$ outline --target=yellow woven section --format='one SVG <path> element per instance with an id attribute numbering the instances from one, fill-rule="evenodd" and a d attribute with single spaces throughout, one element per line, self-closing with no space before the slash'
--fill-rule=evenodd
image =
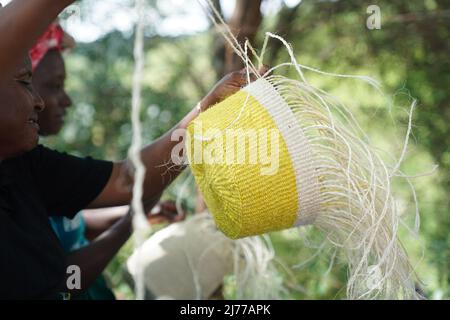
<path id="1" fill-rule="evenodd" d="M 299 207 L 297 193 L 295 172 L 286 145 L 273 120 L 267 111 L 257 100 L 250 96 L 246 106 L 238 121 L 234 122 L 238 116 L 247 97 L 247 93 L 240 91 L 202 114 L 187 128 L 191 138 L 187 145 L 187 152 L 193 174 L 219 229 L 227 236 L 234 239 L 292 227 L 296 220 Z M 257 130 L 264 128 L 268 130 L 273 129 L 278 131 L 279 168 L 274 175 L 261 175 L 261 168 L 269 166 L 258 161 L 254 164 L 250 163 L 249 151 L 256 152 L 255 147 L 259 148 L 259 139 L 257 146 L 246 138 L 244 143 L 237 144 L 237 137 L 231 145 L 234 149 L 235 161 L 231 164 L 223 162 L 208 164 L 199 162 L 201 151 L 214 150 L 210 153 L 220 158 L 222 148 L 222 159 L 226 159 L 226 153 L 227 141 L 229 149 L 231 139 L 227 139 L 226 128 L 239 135 L 239 128 L 245 133 L 247 129 Z M 245 151 L 245 162 L 241 164 L 236 163 L 237 153 Z M 215 138 L 208 141 L 199 141 L 198 136 Z M 207 131 L 214 127 L 218 132 L 212 134 Z M 269 158 L 271 154 L 271 142 L 267 147 Z"/>

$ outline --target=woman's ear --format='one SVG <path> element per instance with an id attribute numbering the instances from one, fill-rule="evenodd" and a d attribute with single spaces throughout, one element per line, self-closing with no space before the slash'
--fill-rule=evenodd
<path id="1" fill-rule="evenodd" d="M 63 50 L 70 50 L 74 49 L 76 44 L 75 40 L 72 36 L 65 32 L 64 32 L 62 41 L 61 46 Z"/>

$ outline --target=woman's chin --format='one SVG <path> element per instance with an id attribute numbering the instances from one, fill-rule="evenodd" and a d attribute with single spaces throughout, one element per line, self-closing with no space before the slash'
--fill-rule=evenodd
<path id="1" fill-rule="evenodd" d="M 34 140 L 30 142 L 25 151 L 26 152 L 30 151 L 37 147 L 37 146 L 39 142 L 39 136 L 37 136 Z"/>
<path id="2" fill-rule="evenodd" d="M 37 132 L 35 132 L 29 137 L 28 142 L 25 147 L 23 152 L 31 151 L 32 150 L 38 145 L 39 141 L 39 136 Z"/>
<path id="3" fill-rule="evenodd" d="M 48 126 L 44 125 L 41 124 L 40 128 L 39 133 L 40 136 L 45 137 L 51 136 L 59 134 L 62 129 L 64 122 L 60 122 L 62 123 L 53 123 L 53 125 L 52 126 Z"/>
<path id="4" fill-rule="evenodd" d="M 37 147 L 39 140 L 38 138 L 31 141 L 30 141 L 22 146 L 17 148 L 16 150 L 12 150 L 5 155 L 6 156 L 0 157 L 0 158 L 7 159 L 14 158 L 19 156 L 23 154 L 32 150 Z"/>

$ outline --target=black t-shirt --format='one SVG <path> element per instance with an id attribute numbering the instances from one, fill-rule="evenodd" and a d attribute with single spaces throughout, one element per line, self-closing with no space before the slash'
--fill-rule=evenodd
<path id="1" fill-rule="evenodd" d="M 13 159 L 4 160 L 0 165 L 0 299 L 34 299 L 54 297 L 57 289 L 61 285 L 66 269 L 65 255 L 56 236 L 51 228 L 48 217 L 53 214 L 71 218 L 95 199 L 104 188 L 112 172 L 112 163 L 85 158 L 79 158 L 53 151 L 42 146 L 39 146 L 33 150 Z"/>

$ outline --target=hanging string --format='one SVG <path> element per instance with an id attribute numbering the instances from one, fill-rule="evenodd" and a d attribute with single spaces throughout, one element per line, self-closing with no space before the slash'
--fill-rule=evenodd
<path id="1" fill-rule="evenodd" d="M 135 286 L 136 300 L 144 300 L 145 290 L 143 276 L 144 271 L 140 262 L 140 248 L 145 239 L 149 229 L 149 225 L 147 222 L 142 201 L 143 191 L 143 187 L 146 169 L 141 159 L 142 137 L 142 131 L 140 119 L 141 101 L 141 91 L 144 67 L 144 34 L 145 0 L 136 0 L 135 8 L 138 19 L 136 25 L 134 51 L 134 56 L 135 64 L 133 78 L 131 119 L 132 125 L 132 143 L 129 150 L 128 155 L 134 169 L 134 175 L 133 196 L 131 204 L 133 215 L 133 228 L 134 246 L 138 256 L 136 268 Z"/>

